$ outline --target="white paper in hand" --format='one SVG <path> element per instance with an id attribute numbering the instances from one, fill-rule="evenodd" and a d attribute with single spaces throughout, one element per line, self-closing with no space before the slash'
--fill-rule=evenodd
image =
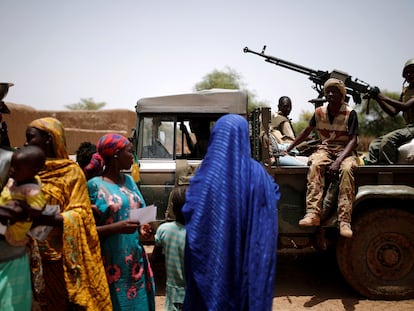
<path id="1" fill-rule="evenodd" d="M 130 210 L 130 217 L 129 215 L 130 220 L 134 221 L 138 221 L 140 224 L 144 224 L 152 222 L 156 220 L 156 216 L 157 208 L 155 205 L 150 205 L 143 208 L 134 209 Z"/>

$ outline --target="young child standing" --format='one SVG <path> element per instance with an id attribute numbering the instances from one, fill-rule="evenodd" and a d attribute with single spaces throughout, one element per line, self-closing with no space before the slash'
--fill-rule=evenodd
<path id="1" fill-rule="evenodd" d="M 46 200 L 41 190 L 41 183 L 37 174 L 43 168 L 45 164 L 46 157 L 42 149 L 36 146 L 26 146 L 16 151 L 12 156 L 8 182 L 3 189 L 0 196 L 0 205 L 7 206 L 11 208 L 15 208 L 13 202 L 17 200 L 26 202 L 28 207 L 27 213 L 29 218 L 24 221 L 20 221 L 6 227 L 0 228 L 0 232 L 5 235 L 6 241 L 13 246 L 21 246 L 26 244 L 28 240 L 27 234 L 33 224 L 29 217 L 40 214 L 45 206 Z"/>
<path id="2" fill-rule="evenodd" d="M 163 223 L 158 228 L 155 235 L 155 241 L 156 245 L 162 246 L 165 252 L 166 272 L 166 295 L 165 310 L 173 310 L 175 311 L 182 310 L 185 294 L 185 287 L 186 285 L 184 271 L 184 251 L 185 247 L 186 231 L 184 223 L 184 218 L 182 214 L 182 208 L 185 202 L 185 194 L 188 186 L 179 186 L 174 188 L 171 194 L 171 199 L 173 210 L 175 217 L 175 221 Z"/>

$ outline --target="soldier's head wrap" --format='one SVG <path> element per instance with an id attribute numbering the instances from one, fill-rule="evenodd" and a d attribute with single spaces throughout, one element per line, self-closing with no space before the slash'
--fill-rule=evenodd
<path id="1" fill-rule="evenodd" d="M 334 78 L 329 78 L 324 84 L 324 94 L 326 97 L 326 89 L 329 87 L 335 87 L 339 90 L 342 95 L 342 99 L 344 100 L 346 96 L 346 90 L 344 82 L 338 79 Z"/>

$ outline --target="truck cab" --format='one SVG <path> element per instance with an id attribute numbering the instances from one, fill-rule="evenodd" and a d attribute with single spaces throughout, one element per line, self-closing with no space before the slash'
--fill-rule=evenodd
<path id="1" fill-rule="evenodd" d="M 166 96 L 143 98 L 138 100 L 136 106 L 137 120 L 136 127 L 133 131 L 132 138 L 135 153 L 139 159 L 140 169 L 140 189 L 147 203 L 157 205 L 157 220 L 161 223 L 165 218 L 169 195 L 175 184 L 179 181 L 178 177 L 190 174 L 201 164 L 202 155 L 193 154 L 187 138 L 186 131 L 192 141 L 196 144 L 196 138 L 190 125 L 195 121 L 209 124 L 210 128 L 218 118 L 229 113 L 237 114 L 247 117 L 247 93 L 237 90 L 213 89 L 199 92 Z"/>

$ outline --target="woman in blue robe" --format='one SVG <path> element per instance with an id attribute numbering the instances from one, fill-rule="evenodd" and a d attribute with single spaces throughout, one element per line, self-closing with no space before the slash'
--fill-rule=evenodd
<path id="1" fill-rule="evenodd" d="M 278 186 L 260 163 L 251 158 L 248 122 L 239 115 L 229 114 L 220 118 L 213 127 L 206 156 L 190 183 L 183 212 L 186 224 L 187 236 L 185 259 L 185 269 L 187 284 L 184 310 L 272 310 L 276 267 L 278 223 L 277 205 L 280 195 Z"/>

